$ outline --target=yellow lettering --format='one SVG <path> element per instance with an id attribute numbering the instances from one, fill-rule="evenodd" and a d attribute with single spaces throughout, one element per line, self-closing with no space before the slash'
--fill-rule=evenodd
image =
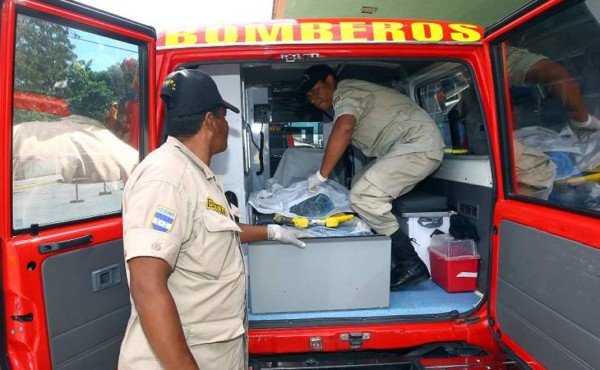
<path id="1" fill-rule="evenodd" d="M 450 34 L 451 38 L 455 41 L 464 42 L 470 42 L 477 41 L 481 40 L 481 33 L 477 29 L 478 27 L 474 25 L 464 24 L 449 24 L 450 29 L 458 32 L 451 32 Z"/>
<path id="2" fill-rule="evenodd" d="M 248 42 L 265 42 L 286 41 L 288 42 L 293 41 L 293 26 L 290 24 L 276 24 L 272 26 L 270 32 L 265 25 L 248 25 L 245 30 L 246 34 L 245 41 Z"/>
<path id="3" fill-rule="evenodd" d="M 365 22 L 340 22 L 340 30 L 341 40 L 346 41 L 365 41 L 368 39 L 365 37 L 356 37 L 355 32 L 366 32 Z"/>
<path id="4" fill-rule="evenodd" d="M 406 41 L 405 33 L 402 29 L 404 24 L 397 22 L 372 22 L 373 35 L 374 41 Z M 387 35 L 391 35 L 391 40 L 388 40 Z"/>
<path id="5" fill-rule="evenodd" d="M 224 27 L 210 27 L 206 29 L 206 43 L 234 43 L 238 41 L 238 31 L 237 27 L 233 26 L 226 26 Z M 220 29 L 223 31 L 223 38 L 221 41 L 219 34 Z"/>
<path id="6" fill-rule="evenodd" d="M 330 23 L 318 22 L 312 23 L 300 23 L 301 31 L 301 41 L 333 41 L 332 25 Z"/>
<path id="7" fill-rule="evenodd" d="M 165 38 L 165 46 L 184 45 L 188 45 L 197 44 L 198 38 L 195 32 L 177 32 L 175 33 L 166 33 Z"/>
<path id="8" fill-rule="evenodd" d="M 411 25 L 411 27 L 413 38 L 417 41 L 441 41 L 444 35 L 442 26 L 436 23 L 422 22 L 416 22 Z M 430 31 L 428 36 L 427 31 Z"/>
<path id="9" fill-rule="evenodd" d="M 227 211 L 225 207 L 224 206 L 217 203 L 213 200 L 211 198 L 207 198 L 207 209 L 210 209 L 219 213 L 223 215 L 227 216 Z"/>

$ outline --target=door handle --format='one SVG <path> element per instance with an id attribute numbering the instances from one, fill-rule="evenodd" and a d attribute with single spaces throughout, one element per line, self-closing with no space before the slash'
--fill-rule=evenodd
<path id="1" fill-rule="evenodd" d="M 119 263 L 113 264 L 97 270 L 91 272 L 92 284 L 92 289 L 95 293 L 100 291 L 119 284 L 121 281 L 121 269 Z"/>
<path id="2" fill-rule="evenodd" d="M 41 244 L 37 247 L 40 254 L 44 254 L 66 249 L 75 247 L 91 243 L 93 239 L 91 234 L 89 234 L 84 236 L 69 240 L 51 243 Z"/>

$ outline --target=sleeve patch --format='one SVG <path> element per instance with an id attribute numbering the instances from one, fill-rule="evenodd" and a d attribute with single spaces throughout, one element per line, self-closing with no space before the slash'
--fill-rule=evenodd
<path id="1" fill-rule="evenodd" d="M 334 107 L 342 101 L 342 97 L 341 94 L 338 94 L 333 97 L 333 105 Z"/>
<path id="2" fill-rule="evenodd" d="M 159 204 L 156 209 L 152 222 L 152 229 L 166 233 L 170 232 L 174 224 L 177 214 L 177 213 Z"/>

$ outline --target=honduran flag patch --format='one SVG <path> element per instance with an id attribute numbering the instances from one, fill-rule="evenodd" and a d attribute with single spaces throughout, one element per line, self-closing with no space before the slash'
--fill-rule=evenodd
<path id="1" fill-rule="evenodd" d="M 177 213 L 159 204 L 156 209 L 152 222 L 152 229 L 163 232 L 170 232 L 174 224 Z"/>

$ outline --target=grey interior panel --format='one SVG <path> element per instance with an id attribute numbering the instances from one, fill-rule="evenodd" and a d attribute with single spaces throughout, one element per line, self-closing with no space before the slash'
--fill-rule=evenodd
<path id="1" fill-rule="evenodd" d="M 248 252 L 251 306 L 253 313 L 292 312 L 380 308 L 389 306 L 390 252 L 390 237 L 379 235 L 374 236 L 306 239 L 306 248 L 302 249 L 271 241 L 255 243 L 248 248 Z"/>
<path id="2" fill-rule="evenodd" d="M 598 315 L 600 306 L 600 250 L 510 221 L 502 221 L 500 225 L 500 248 L 497 315 L 497 321 L 501 331 L 519 344 L 524 350 L 549 369 L 565 370 L 600 369 L 600 357 L 597 352 L 600 347 L 600 321 Z"/>
<path id="3" fill-rule="evenodd" d="M 42 266 L 42 272 L 48 327 L 53 368 L 63 370 L 80 369 L 116 369 L 120 344 L 123 337 L 130 312 L 130 303 L 123 256 L 123 242 L 119 240 L 52 256 L 45 260 Z"/>

